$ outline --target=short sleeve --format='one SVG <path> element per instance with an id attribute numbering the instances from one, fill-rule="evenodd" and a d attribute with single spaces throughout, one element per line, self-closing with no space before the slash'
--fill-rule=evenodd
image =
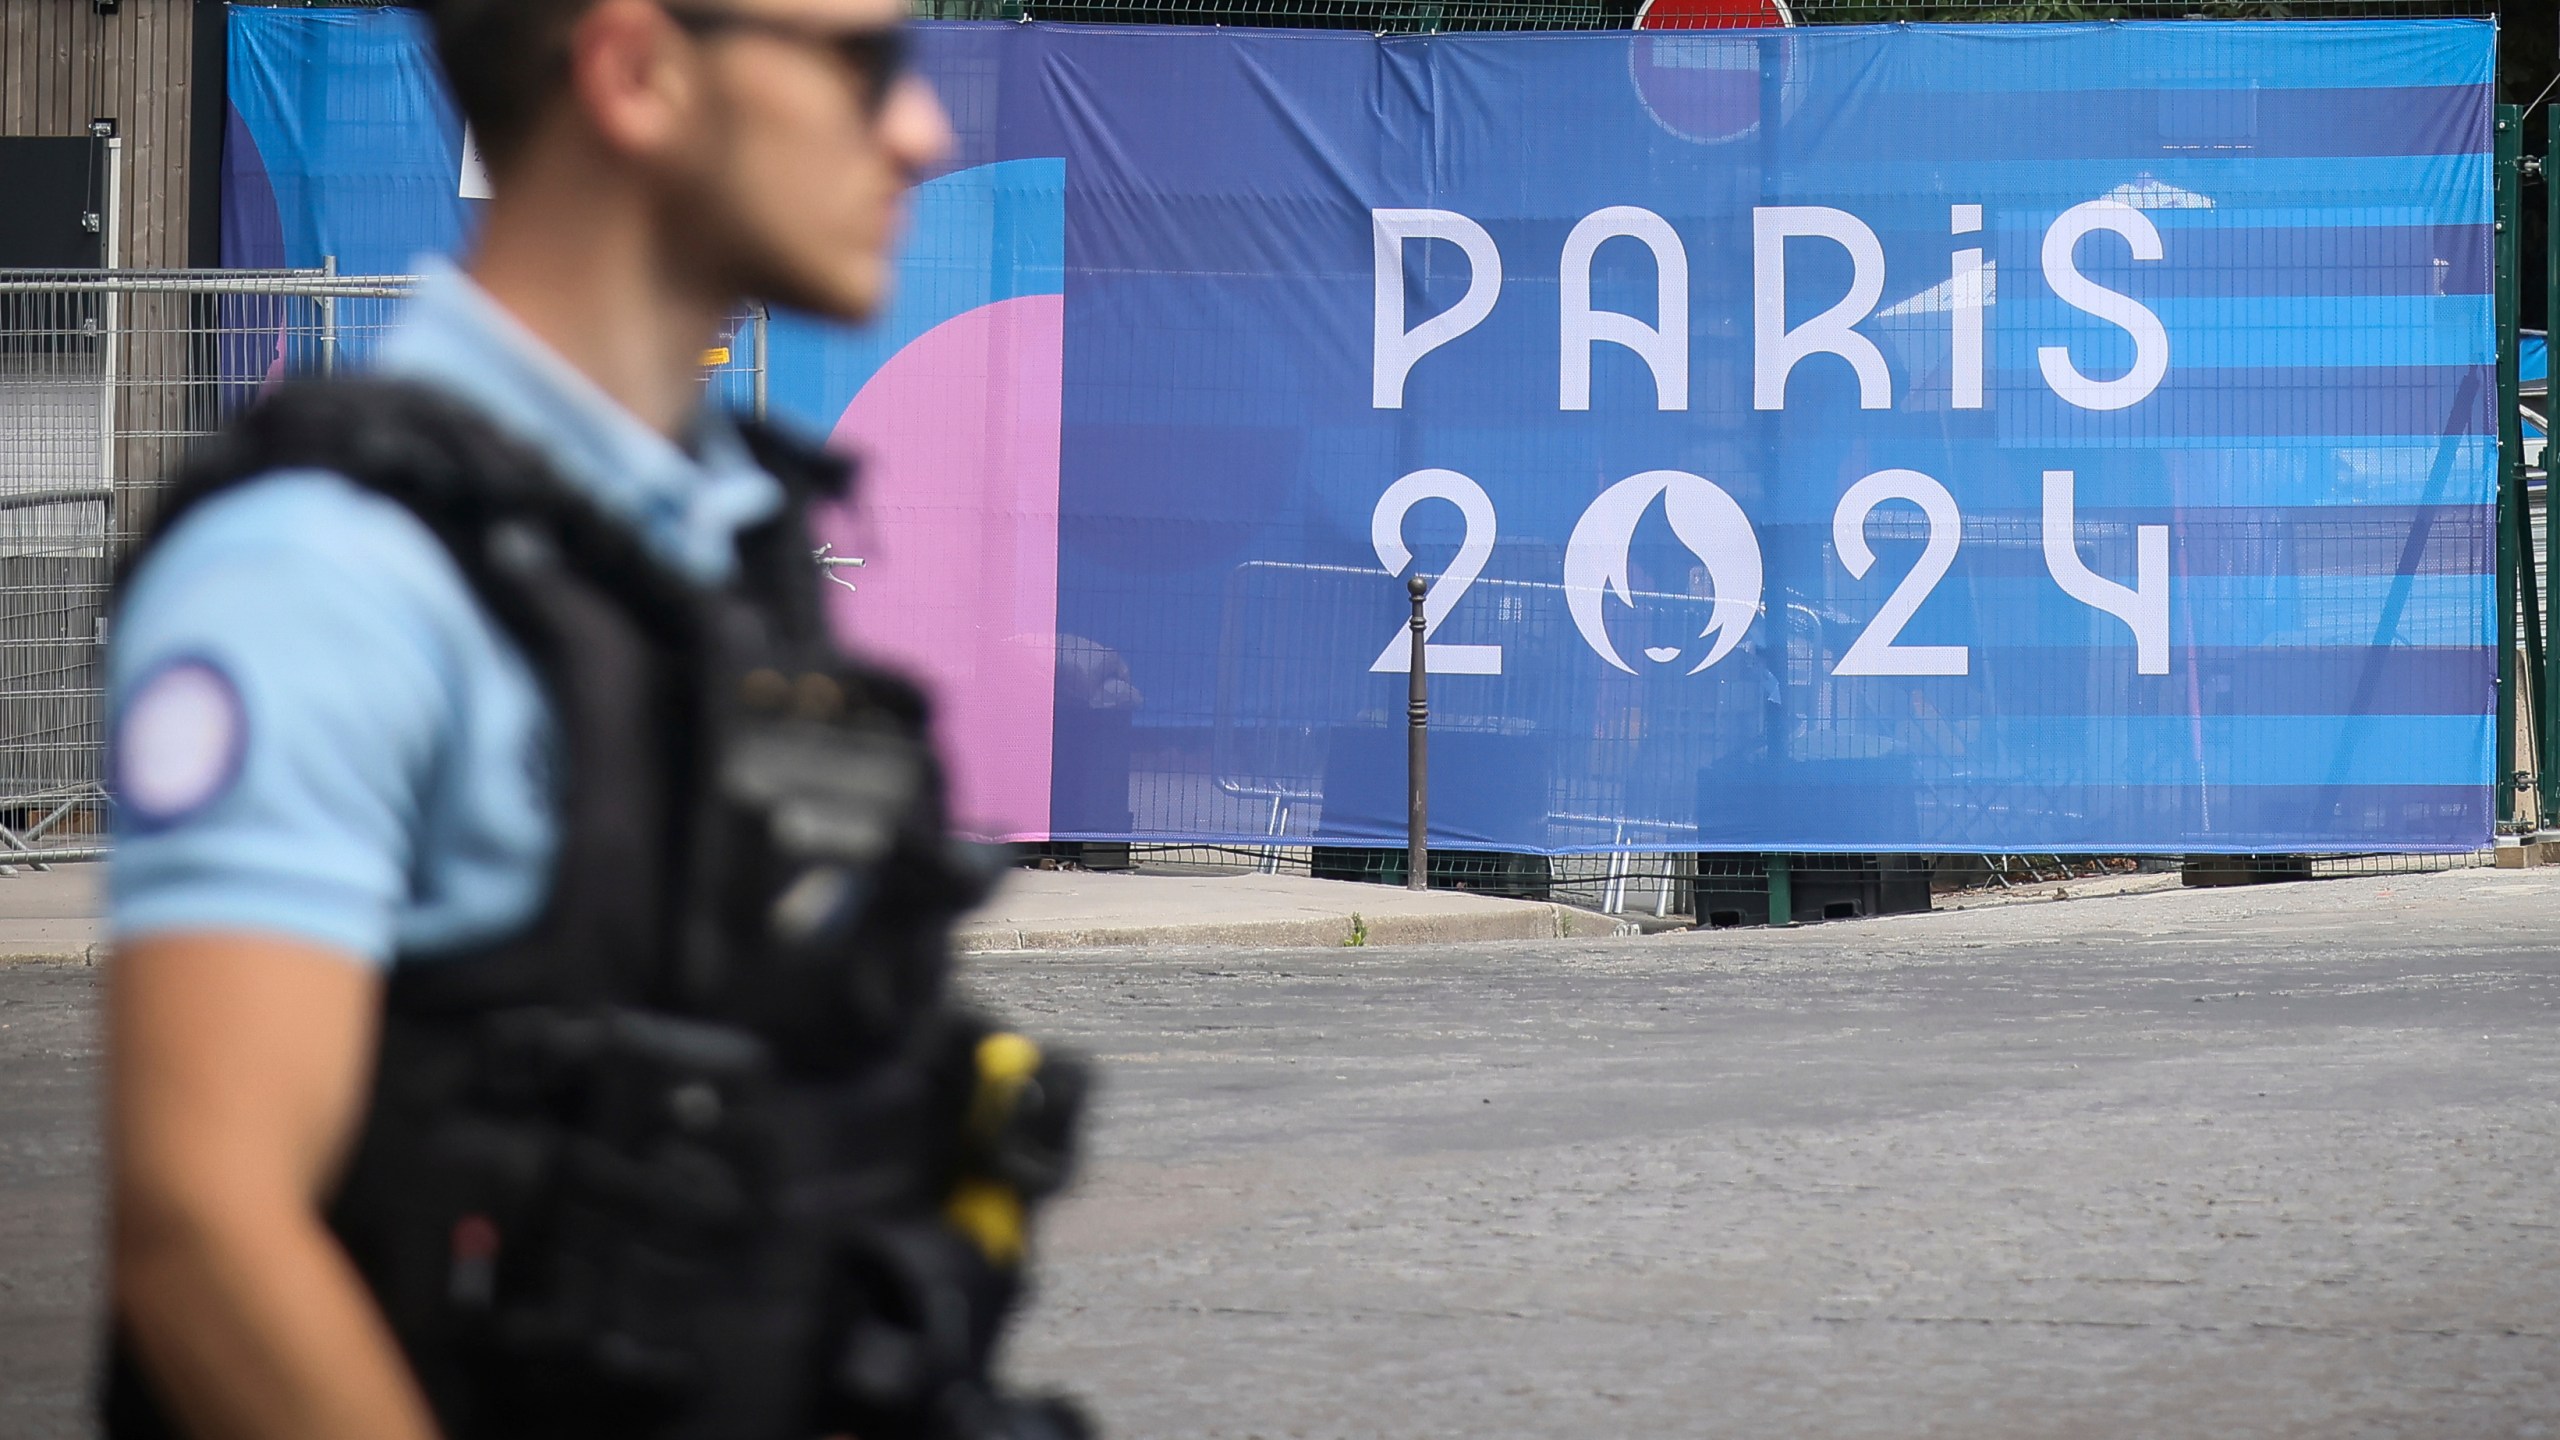
<path id="1" fill-rule="evenodd" d="M 182 522 L 147 559 L 119 606 L 109 649 L 108 777 L 118 799 L 110 915 L 119 940 L 192 929 L 286 934 L 381 964 L 392 957 L 438 759 L 449 749 L 460 705 L 453 635 L 474 621 L 467 584 L 436 538 L 404 508 L 331 475 L 295 473 L 266 477 L 209 501 Z"/>

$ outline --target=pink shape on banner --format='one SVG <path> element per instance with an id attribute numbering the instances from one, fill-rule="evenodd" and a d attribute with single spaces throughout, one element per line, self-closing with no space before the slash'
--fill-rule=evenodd
<path id="1" fill-rule="evenodd" d="M 817 537 L 866 565 L 834 572 L 858 587 L 854 593 L 830 586 L 831 618 L 840 641 L 868 656 L 902 667 L 925 682 L 934 696 L 937 736 L 951 771 L 954 820 L 969 833 L 996 839 L 1043 839 L 1050 826 L 1064 296 L 1049 294 L 1008 299 L 959 315 L 911 341 L 867 381 L 845 410 L 831 443 L 864 459 L 855 508 L 834 508 L 816 517 Z"/>

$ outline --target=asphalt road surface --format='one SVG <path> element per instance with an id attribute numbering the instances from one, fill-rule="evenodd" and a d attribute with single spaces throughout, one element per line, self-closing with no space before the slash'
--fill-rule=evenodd
<path id="1" fill-rule="evenodd" d="M 1085 1392 L 1115 1437 L 1416 1437 L 2560 1437 L 2560 872 L 2466 872 L 2024 906 L 1774 932 L 1395 950 L 1097 953 L 979 958 L 975 983 L 1029 1027 L 1101 1054 L 1110 1067 L 1088 1179 L 1049 1227 L 1044 1291 L 1014 1355 L 1020 1376 Z M 0 980 L 0 1436 L 76 1435 L 95 1237 L 91 972 L 19 967 Z"/>

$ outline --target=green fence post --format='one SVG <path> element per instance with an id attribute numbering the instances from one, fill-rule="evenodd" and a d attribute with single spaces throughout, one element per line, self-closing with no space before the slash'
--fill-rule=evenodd
<path id="1" fill-rule="evenodd" d="M 2545 250 L 2546 288 L 2545 339 L 2560 316 L 2560 106 L 2545 110 L 2546 142 L 2542 178 L 2546 215 Z M 2554 756 L 2560 756 L 2560 703 L 2554 703 L 2560 681 L 2560 646 L 2554 646 L 2548 629 L 2553 618 L 2545 605 L 2544 669 L 2540 677 L 2542 727 L 2539 732 L 2540 769 L 2552 770 Z M 2549 578 L 2555 542 L 2553 495 L 2548 477 L 2551 467 L 2550 424 L 2553 420 L 2548 378 L 2543 405 L 2545 445 L 2541 468 L 2545 475 L 2542 509 L 2545 533 L 2541 573 Z M 2539 822 L 2542 829 L 2560 828 L 2560 783 L 2541 786 L 2542 815 Z"/>
<path id="2" fill-rule="evenodd" d="M 2521 113 L 2515 106 L 2498 106 L 2495 115 L 2495 305 L 2497 332 L 2498 506 L 2499 695 L 2496 746 L 2500 821 L 2515 821 L 2518 795 L 2516 741 L 2520 676 L 2516 653 L 2520 630 L 2520 578 L 2524 561 L 2524 526 L 2517 367 L 2519 297 L 2517 293 L 2517 219 L 2520 203 Z"/>
<path id="3" fill-rule="evenodd" d="M 2534 758 L 2530 769 L 2538 802 L 2530 813 L 2519 808 L 2513 818 L 2522 825 L 2543 829 L 2560 768 L 2547 741 L 2553 697 L 2549 684 L 2546 626 L 2541 579 L 2543 563 L 2532 542 L 2530 489 L 2523 454 L 2520 367 L 2521 341 L 2521 186 L 2528 162 L 2523 157 L 2524 136 L 2521 111 L 2507 110 L 2498 117 L 2517 159 L 2500 174 L 2507 224 L 2498 232 L 2499 262 L 2507 279 L 2500 303 L 2500 372 L 2502 392 L 2500 482 L 2511 490 L 2516 562 L 2515 584 L 2522 655 L 2516 683 L 2523 733 L 2533 739 Z"/>
<path id="4" fill-rule="evenodd" d="M 1765 865 L 1770 926 L 1792 926 L 1791 870 L 1788 855 L 1772 853 L 1765 856 Z"/>

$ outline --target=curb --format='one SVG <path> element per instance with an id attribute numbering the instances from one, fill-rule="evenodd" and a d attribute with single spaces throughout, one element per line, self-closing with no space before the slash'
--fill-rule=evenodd
<path id="1" fill-rule="evenodd" d="M 1492 913 L 1360 917 L 1355 939 L 1354 914 L 1296 919 L 1164 925 L 1137 924 L 1031 927 L 984 924 L 962 926 L 954 933 L 954 949 L 963 954 L 1158 947 L 1335 948 L 1517 940 L 1638 936 L 1641 929 L 1632 923 L 1557 903 L 1523 902 Z M 0 967 L 28 965 L 95 967 L 106 949 L 103 943 L 53 949 L 0 952 Z"/>
<path id="2" fill-rule="evenodd" d="M 2085 880 L 2069 880 L 2018 886 L 2008 890 L 1988 890 L 1933 897 L 1932 913 L 1942 913 L 2165 893 L 2185 888 L 2181 875 L 2174 874 L 2114 876 Z"/>
<path id="3" fill-rule="evenodd" d="M 0 967 L 23 965 L 43 965 L 92 967 L 97 964 L 105 948 L 104 944 L 90 944 L 79 947 L 46 951 L 14 951 L 0 954 Z"/>
<path id="4" fill-rule="evenodd" d="M 1136 924 L 1087 926 L 1019 927 L 991 924 L 963 925 L 954 936 L 955 948 L 964 955 L 1091 949 L 1184 946 L 1229 946 L 1241 948 L 1328 948 L 1637 935 L 1640 931 L 1632 923 L 1554 903 L 1523 902 L 1497 911 L 1433 915 L 1360 917 L 1355 931 L 1354 913 L 1296 919 L 1163 925 Z"/>

